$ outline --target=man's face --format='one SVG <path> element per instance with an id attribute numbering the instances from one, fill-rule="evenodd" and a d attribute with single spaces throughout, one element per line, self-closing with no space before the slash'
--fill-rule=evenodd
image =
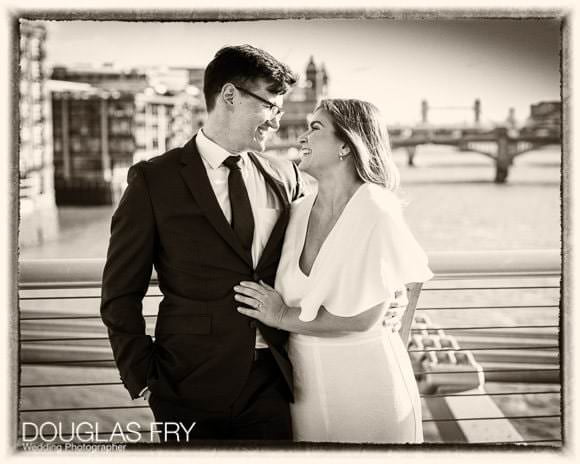
<path id="1" fill-rule="evenodd" d="M 280 116 L 273 114 L 278 111 L 273 107 L 281 108 L 284 96 L 272 93 L 267 90 L 269 83 L 260 79 L 252 84 L 246 84 L 235 89 L 236 95 L 236 102 L 232 116 L 232 123 L 230 128 L 232 137 L 235 141 L 240 151 L 252 151 L 263 152 L 266 148 L 266 141 L 280 126 Z"/>

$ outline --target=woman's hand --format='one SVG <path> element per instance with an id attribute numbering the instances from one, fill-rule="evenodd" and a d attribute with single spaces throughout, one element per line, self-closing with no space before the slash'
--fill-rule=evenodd
<path id="1" fill-rule="evenodd" d="M 281 297 L 274 289 L 262 281 L 259 284 L 254 282 L 243 281 L 233 289 L 236 291 L 235 300 L 255 309 L 240 307 L 236 308 L 240 313 L 258 320 L 266 325 L 273 327 L 279 327 L 281 321 L 288 309 Z"/>
<path id="2" fill-rule="evenodd" d="M 404 314 L 407 308 L 408 303 L 407 292 L 405 287 L 396 291 L 394 295 L 394 300 L 390 302 L 388 309 L 385 314 L 383 321 L 383 325 L 389 328 L 394 332 L 399 332 L 401 328 Z"/>

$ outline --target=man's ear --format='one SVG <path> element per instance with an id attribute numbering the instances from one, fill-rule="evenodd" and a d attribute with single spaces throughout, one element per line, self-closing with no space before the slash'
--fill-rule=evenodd
<path id="1" fill-rule="evenodd" d="M 221 94 L 221 98 L 223 99 L 225 103 L 229 105 L 233 105 L 234 104 L 235 94 L 235 87 L 230 83 L 226 83 L 222 88 Z"/>

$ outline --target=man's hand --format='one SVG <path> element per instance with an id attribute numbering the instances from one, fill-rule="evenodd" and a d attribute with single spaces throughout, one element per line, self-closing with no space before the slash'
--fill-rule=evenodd
<path id="1" fill-rule="evenodd" d="M 393 332 L 397 332 L 400 330 L 403 316 L 407 308 L 408 303 L 407 292 L 405 286 L 395 292 L 395 299 L 389 303 L 389 307 L 385 314 L 383 324 L 387 327 L 391 328 Z"/>

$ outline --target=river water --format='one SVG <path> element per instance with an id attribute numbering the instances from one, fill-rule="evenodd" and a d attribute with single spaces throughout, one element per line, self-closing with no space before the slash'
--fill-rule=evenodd
<path id="1" fill-rule="evenodd" d="M 404 150 L 395 150 L 394 157 L 401 171 L 402 185 L 399 194 L 406 204 L 405 214 L 412 230 L 426 251 L 450 250 L 535 249 L 560 247 L 560 153 L 558 148 L 549 148 L 523 155 L 515 160 L 507 184 L 499 185 L 493 183 L 494 171 L 491 161 L 481 155 L 455 151 L 445 147 L 419 147 L 416 157 L 416 168 L 407 167 Z M 66 207 L 58 210 L 59 235 L 57 239 L 38 246 L 20 248 L 21 258 L 40 258 L 105 257 L 112 207 L 88 207 L 84 208 Z"/>

